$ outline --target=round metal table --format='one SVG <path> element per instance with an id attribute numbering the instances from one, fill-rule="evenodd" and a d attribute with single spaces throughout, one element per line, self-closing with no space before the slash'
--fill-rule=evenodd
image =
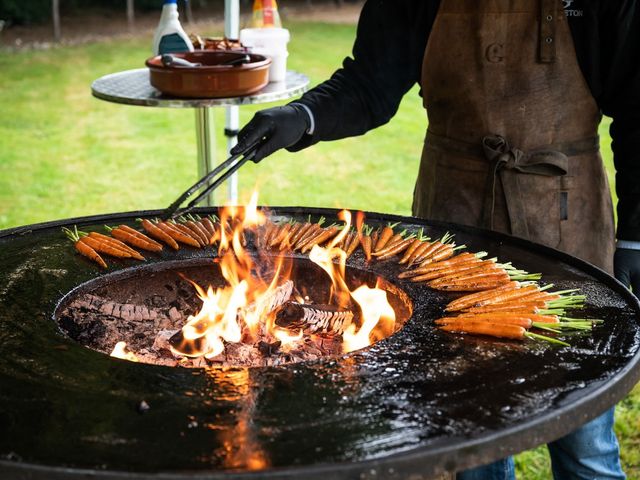
<path id="1" fill-rule="evenodd" d="M 271 83 L 256 94 L 246 96 L 226 98 L 181 98 L 164 95 L 150 84 L 148 68 L 123 71 L 103 76 L 92 83 L 91 88 L 93 96 L 99 99 L 115 103 L 140 106 L 178 108 L 194 108 L 196 115 L 196 131 L 198 155 L 198 174 L 200 178 L 212 170 L 212 159 L 214 158 L 215 142 L 211 132 L 213 128 L 213 121 L 209 111 L 211 107 L 227 107 L 227 121 L 231 128 L 225 130 L 228 139 L 228 150 L 235 144 L 239 124 L 237 107 L 243 105 L 267 103 L 291 98 L 306 91 L 310 80 L 306 75 L 289 70 L 284 81 Z M 229 200 L 237 202 L 237 178 L 235 174 L 229 180 Z"/>

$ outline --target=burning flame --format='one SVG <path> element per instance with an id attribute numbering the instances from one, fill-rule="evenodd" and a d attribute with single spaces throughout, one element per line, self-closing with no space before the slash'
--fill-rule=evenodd
<path id="1" fill-rule="evenodd" d="M 192 282 L 203 305 L 197 314 L 189 316 L 182 330 L 180 341 L 172 346 L 173 352 L 182 356 L 213 358 L 224 352 L 225 343 L 251 342 L 266 336 L 281 342 L 281 348 L 286 352 L 303 340 L 304 332 L 302 328 L 297 334 L 274 325 L 273 316 L 268 315 L 273 309 L 272 303 L 280 288 L 289 281 L 291 263 L 285 263 L 285 257 L 266 257 L 257 262 L 246 250 L 245 245 L 249 236 L 258 234 L 256 229 L 267 221 L 265 216 L 257 207 L 257 193 L 254 193 L 248 205 L 243 208 L 228 206 L 220 211 L 219 246 L 218 254 L 220 270 L 226 282 L 226 286 L 216 289 L 210 286 L 207 290 Z M 332 284 L 330 303 L 343 308 L 354 308 L 358 305 L 362 314 L 357 326 L 352 323 L 343 334 L 343 351 L 348 352 L 370 345 L 375 338 L 378 327 L 395 321 L 395 315 L 384 290 L 363 285 L 352 292 L 346 283 L 345 276 L 347 253 L 339 247 L 351 230 L 351 213 L 344 209 L 338 217 L 345 222 L 343 228 L 327 247 L 313 246 L 309 258 L 323 269 L 330 277 Z M 270 280 L 266 280 L 261 272 L 275 272 Z"/>
<path id="2" fill-rule="evenodd" d="M 122 341 L 116 343 L 113 350 L 110 354 L 110 356 L 134 362 L 138 362 L 137 356 L 132 352 L 127 349 L 126 342 Z"/>
<path id="3" fill-rule="evenodd" d="M 374 329 L 380 324 L 381 320 L 395 323 L 395 312 L 388 302 L 386 291 L 376 288 L 370 288 L 365 285 L 363 285 L 351 293 L 352 298 L 357 302 L 360 307 L 362 314 L 362 323 L 360 329 L 356 331 L 356 326 L 353 324 L 349 325 L 343 334 L 343 351 L 348 352 L 366 347 L 372 343 L 370 337 Z"/>

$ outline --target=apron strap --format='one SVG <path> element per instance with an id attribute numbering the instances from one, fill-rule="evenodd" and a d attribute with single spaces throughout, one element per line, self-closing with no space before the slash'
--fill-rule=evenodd
<path id="1" fill-rule="evenodd" d="M 554 63 L 556 56 L 556 15 L 561 14 L 558 11 L 558 0 L 540 0 L 539 38 L 538 59 L 539 63 Z"/>

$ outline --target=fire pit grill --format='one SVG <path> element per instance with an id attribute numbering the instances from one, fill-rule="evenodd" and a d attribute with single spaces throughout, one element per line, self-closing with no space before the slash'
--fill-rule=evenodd
<path id="1" fill-rule="evenodd" d="M 572 337 L 570 349 L 530 343 L 520 344 L 445 334 L 434 329 L 433 322 L 452 295 L 395 279 L 393 262 L 365 264 L 358 252 L 348 261 L 352 267 L 381 276 L 404 291 L 413 302 L 413 314 L 402 330 L 371 347 L 339 357 L 275 367 L 191 369 L 170 368 L 121 361 L 83 347 L 62 334 L 52 316 L 64 295 L 103 275 L 96 267 L 77 256 L 59 228 L 76 224 L 87 229 L 154 216 L 159 212 L 134 212 L 49 223 L 0 232 L 0 348 L 0 473 L 15 478 L 77 478 L 89 474 L 96 478 L 200 478 L 274 476 L 296 478 L 424 478 L 481 464 L 559 437 L 603 412 L 626 394 L 640 376 L 640 305 L 624 287 L 592 266 L 561 253 L 528 242 L 477 229 L 396 216 L 367 214 L 368 223 L 401 222 L 401 228 L 417 229 L 425 225 L 433 238 L 450 231 L 473 252 L 482 250 L 529 271 L 542 272 L 544 280 L 562 288 L 579 288 L 588 296 L 584 316 L 606 320 L 590 334 Z M 164 269 L 170 260 L 185 265 L 203 263 L 204 251 L 184 249 L 150 258 L 144 269 Z M 274 216 L 303 220 L 309 215 L 335 218 L 335 210 L 300 208 L 273 208 Z M 111 278 L 132 276 L 139 267 L 113 261 Z"/>

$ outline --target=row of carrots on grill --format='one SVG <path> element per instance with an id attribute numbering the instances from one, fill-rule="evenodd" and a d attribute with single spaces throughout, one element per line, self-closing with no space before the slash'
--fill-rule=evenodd
<path id="1" fill-rule="evenodd" d="M 527 338 L 540 339 L 567 346 L 568 344 L 557 339 L 531 332 L 534 329 L 556 333 L 567 331 L 589 331 L 602 320 L 565 317 L 566 309 L 581 308 L 586 296 L 574 294 L 578 290 L 569 290 L 550 292 L 551 284 L 542 287 L 534 282 L 526 282 L 510 281 L 500 286 L 464 295 L 452 301 L 444 308 L 447 315 L 435 321 L 439 329 L 448 332 L 490 336 L 509 339 L 522 340 Z"/>
<path id="2" fill-rule="evenodd" d="M 449 315 L 437 320 L 436 324 L 442 331 L 473 334 L 513 339 L 537 338 L 565 344 L 558 340 L 530 332 L 531 328 L 557 333 L 567 330 L 589 330 L 600 320 L 565 318 L 565 309 L 581 307 L 585 298 L 571 290 L 548 292 L 552 285 L 541 287 L 533 281 L 540 278 L 540 274 L 529 274 L 508 264 L 499 264 L 495 258 L 485 260 L 486 252 L 457 252 L 465 246 L 456 246 L 448 234 L 432 242 L 424 236 L 422 230 L 414 234 L 393 231 L 396 225 L 387 225 L 376 229 L 360 223 L 357 230 L 351 231 L 336 245 L 350 256 L 359 246 L 367 259 L 385 260 L 394 257 L 408 268 L 398 276 L 413 282 L 426 283 L 430 288 L 455 292 L 474 292 L 450 302 L 445 309 Z M 162 251 L 164 245 L 177 250 L 181 244 L 197 248 L 216 244 L 221 237 L 222 226 L 216 217 L 187 217 L 179 221 L 139 220 L 146 234 L 126 225 L 107 227 L 109 235 L 96 232 L 84 233 L 77 230 L 62 229 L 73 242 L 78 252 L 106 268 L 106 264 L 100 254 L 121 258 L 145 259 L 136 249 L 154 252 Z M 315 245 L 326 245 L 340 233 L 342 227 L 335 225 L 323 227 L 324 218 L 316 222 L 266 222 L 256 233 L 256 243 L 261 248 L 307 252 Z M 227 224 L 223 226 L 227 236 L 232 234 L 232 226 Z"/>

